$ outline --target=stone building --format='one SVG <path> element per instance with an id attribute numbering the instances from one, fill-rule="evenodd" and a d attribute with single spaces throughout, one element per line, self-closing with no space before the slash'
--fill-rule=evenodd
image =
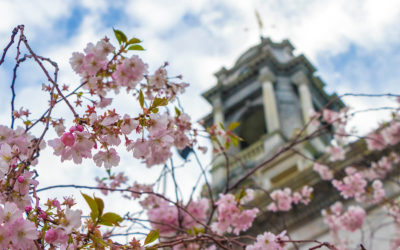
<path id="1" fill-rule="evenodd" d="M 203 93 L 203 97 L 211 104 L 213 109 L 212 113 L 204 118 L 206 125 L 222 123 L 226 126 L 233 122 L 238 121 L 242 124 L 234 131 L 245 140 L 237 147 L 231 147 L 228 152 L 230 159 L 230 175 L 231 183 L 252 168 L 264 162 L 268 159 L 284 145 L 309 122 L 311 114 L 325 107 L 336 111 L 345 106 L 335 95 L 328 95 L 324 90 L 324 83 L 315 73 L 315 69 L 304 55 L 293 55 L 294 48 L 288 40 L 276 43 L 267 38 L 262 38 L 261 43 L 249 49 L 239 57 L 233 67 L 229 69 L 223 67 L 216 73 L 217 83 L 214 87 Z M 312 186 L 317 191 L 311 203 L 307 206 L 300 205 L 293 208 L 290 212 L 277 214 L 265 211 L 261 212 L 251 229 L 251 233 L 256 234 L 268 230 L 279 232 L 287 227 L 293 239 L 327 239 L 328 229 L 321 219 L 320 210 L 341 199 L 338 192 L 334 190 L 329 182 L 322 181 L 312 169 L 313 162 L 308 159 L 324 159 L 325 146 L 329 143 L 332 135 L 329 127 L 323 134 L 311 140 L 297 145 L 294 150 L 289 150 L 268 163 L 243 185 L 257 187 L 270 191 L 277 188 L 288 187 L 295 191 L 306 184 Z M 211 186 L 217 190 L 223 190 L 226 183 L 225 159 L 214 154 L 213 165 L 211 171 L 212 179 Z M 362 140 L 351 144 L 352 161 L 363 160 L 365 156 L 365 144 Z M 270 201 L 264 194 L 261 198 L 255 200 L 257 207 L 266 207 Z M 339 174 L 339 170 L 346 166 L 347 162 L 341 162 L 334 166 Z M 308 126 L 306 133 L 310 133 L 314 131 L 312 126 Z"/>

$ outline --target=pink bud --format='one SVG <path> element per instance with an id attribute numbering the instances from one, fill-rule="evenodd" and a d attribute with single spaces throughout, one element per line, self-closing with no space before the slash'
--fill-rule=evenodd
<path id="1" fill-rule="evenodd" d="M 16 164 L 12 164 L 11 166 L 12 168 L 16 168 L 18 166 Z"/>
<path id="2" fill-rule="evenodd" d="M 29 213 L 32 211 L 32 207 L 30 206 L 26 206 L 25 209 L 26 212 Z"/>
<path id="3" fill-rule="evenodd" d="M 65 144 L 63 145 L 69 146 L 73 146 L 75 142 L 75 138 L 73 134 L 70 132 L 66 132 L 68 133 L 64 133 L 61 137 L 61 141 Z"/>
<path id="4" fill-rule="evenodd" d="M 23 183 L 24 181 L 24 175 L 23 177 L 22 175 L 18 177 L 17 180 L 19 183 Z"/>
<path id="5" fill-rule="evenodd" d="M 45 240 L 49 243 L 53 243 L 57 240 L 58 236 L 58 234 L 57 230 L 52 228 L 53 229 L 48 230 L 45 235 Z"/>
<path id="6" fill-rule="evenodd" d="M 40 211 L 39 216 L 40 218 L 45 219 L 47 218 L 47 216 L 46 212 L 42 211 Z"/>
<path id="7" fill-rule="evenodd" d="M 84 129 L 82 125 L 79 124 L 75 126 L 76 130 L 80 131 L 78 132 L 83 132 Z"/>

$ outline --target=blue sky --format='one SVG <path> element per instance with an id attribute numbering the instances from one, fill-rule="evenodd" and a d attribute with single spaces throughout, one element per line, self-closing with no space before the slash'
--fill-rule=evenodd
<path id="1" fill-rule="evenodd" d="M 27 36 L 35 51 L 44 56 L 52 58 L 59 63 L 61 70 L 61 81 L 73 85 L 78 83 L 79 79 L 69 67 L 68 59 L 73 51 L 81 51 L 88 42 L 95 42 L 106 35 L 113 38 L 112 27 L 120 29 L 130 36 L 141 38 L 146 51 L 139 53 L 149 64 L 151 72 L 168 60 L 171 75 L 182 74 L 191 85 L 182 100 L 187 112 L 196 120 L 210 112 L 211 108 L 199 94 L 216 84 L 213 74 L 223 66 L 231 67 L 242 52 L 259 42 L 259 35 L 254 10 L 258 10 L 264 23 L 263 34 L 277 41 L 288 38 L 296 48 L 295 53 L 305 55 L 317 69 L 317 73 L 326 83 L 326 90 L 330 93 L 336 92 L 342 94 L 347 92 L 378 93 L 400 93 L 399 74 L 400 52 L 400 1 L 358 0 L 351 1 L 343 0 L 299 0 L 240 1 L 224 0 L 219 1 L 207 0 L 186 1 L 146 0 L 117 1 L 95 0 L 80 1 L 64 0 L 38 0 L 34 1 L 12 0 L 2 0 L 0 4 L 0 45 L 4 46 L 8 42 L 11 31 L 17 24 L 25 24 Z M 101 170 L 91 167 L 79 167 L 80 175 L 75 175 L 78 168 L 69 163 L 63 165 L 61 177 L 54 167 L 55 158 L 48 154 L 44 161 L 44 184 L 77 180 L 93 184 L 92 177 L 84 178 L 94 173 L 102 174 Z M 36 87 L 41 85 L 43 78 L 39 76 L 37 70 L 26 65 L 21 71 L 18 86 L 17 104 L 21 104 L 23 100 L 41 95 Z M 6 64 L 0 71 L 0 98 L 3 107 L 0 111 L 0 123 L 8 124 L 10 67 Z M 367 108 L 373 105 L 387 105 L 391 102 L 380 100 L 372 102 L 370 100 L 349 98 L 346 102 L 356 108 Z M 363 125 L 361 131 L 373 126 L 376 122 L 385 118 L 388 114 L 377 114 L 371 124 L 369 116 L 360 116 L 358 125 Z M 39 97 L 32 105 L 31 110 L 38 110 L 45 104 Z M 129 168 L 132 164 L 130 157 L 123 160 L 124 167 Z M 184 178 L 192 176 L 193 172 L 183 173 Z M 121 109 L 130 110 L 125 105 L 121 102 Z M 203 159 L 208 162 L 210 156 L 206 155 Z M 11 62 L 12 56 L 6 58 Z M 66 111 L 62 107 L 59 112 Z M 147 170 L 139 170 L 148 174 Z"/>

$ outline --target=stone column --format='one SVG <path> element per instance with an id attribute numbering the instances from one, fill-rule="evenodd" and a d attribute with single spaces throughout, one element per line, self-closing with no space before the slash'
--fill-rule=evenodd
<path id="1" fill-rule="evenodd" d="M 224 124 L 224 113 L 223 104 L 220 96 L 216 96 L 213 100 L 212 102 L 213 110 L 213 124 L 219 128 L 220 128 L 220 123 Z M 217 144 L 214 141 L 213 146 L 214 149 L 219 148 Z M 217 135 L 217 137 L 218 141 L 222 142 L 222 137 Z M 214 161 L 218 161 L 217 160 L 215 157 L 216 155 L 213 149 L 213 155 Z"/>
<path id="2" fill-rule="evenodd" d="M 305 73 L 303 71 L 299 71 L 293 75 L 291 79 L 298 87 L 300 98 L 303 117 L 303 119 L 305 124 L 309 121 L 310 117 L 311 114 L 314 110 L 312 102 L 312 99 L 309 87 L 309 80 Z"/>
<path id="3" fill-rule="evenodd" d="M 214 99 L 212 103 L 213 109 L 213 116 L 214 124 L 218 126 L 219 126 L 220 123 L 224 124 L 224 119 L 223 106 L 222 101 L 220 97 L 218 97 Z"/>
<path id="4" fill-rule="evenodd" d="M 273 132 L 279 129 L 280 125 L 279 124 L 279 119 L 277 107 L 274 90 L 273 84 L 275 77 L 268 67 L 265 67 L 260 70 L 260 74 L 258 80 L 262 86 L 263 102 L 265 118 L 265 122 L 269 133 Z"/>

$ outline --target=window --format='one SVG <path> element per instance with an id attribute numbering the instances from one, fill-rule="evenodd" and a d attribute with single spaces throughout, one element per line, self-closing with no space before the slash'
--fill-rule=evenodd
<path id="1" fill-rule="evenodd" d="M 246 113 L 242 116 L 238 134 L 244 141 L 241 142 L 241 149 L 244 149 L 260 139 L 262 135 L 266 134 L 267 132 L 265 121 L 264 111 L 262 105 L 257 107 L 252 107 L 248 109 Z"/>

